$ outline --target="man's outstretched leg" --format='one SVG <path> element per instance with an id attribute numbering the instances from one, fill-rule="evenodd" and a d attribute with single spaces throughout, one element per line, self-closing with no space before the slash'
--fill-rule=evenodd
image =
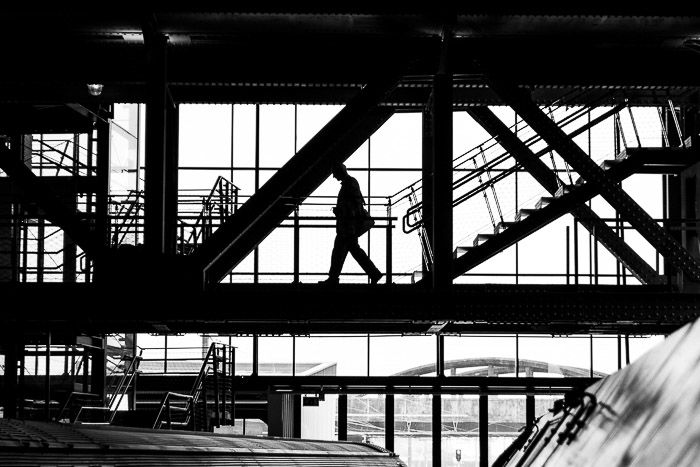
<path id="1" fill-rule="evenodd" d="M 372 284 L 376 284 L 383 275 L 365 252 L 359 245 L 357 237 L 352 237 L 348 242 L 348 250 L 369 277 Z"/>
<path id="2" fill-rule="evenodd" d="M 339 283 L 339 276 L 348 253 L 348 244 L 340 235 L 336 235 L 331 257 L 331 263 L 328 280 L 320 281 L 320 283 L 331 284 L 335 284 Z"/>

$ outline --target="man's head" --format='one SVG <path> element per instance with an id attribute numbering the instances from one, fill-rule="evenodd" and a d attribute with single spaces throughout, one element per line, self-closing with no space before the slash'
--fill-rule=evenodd
<path id="1" fill-rule="evenodd" d="M 344 164 L 340 163 L 338 163 L 333 166 L 332 170 L 332 174 L 335 179 L 339 180 L 343 180 L 348 174 L 347 169 Z"/>

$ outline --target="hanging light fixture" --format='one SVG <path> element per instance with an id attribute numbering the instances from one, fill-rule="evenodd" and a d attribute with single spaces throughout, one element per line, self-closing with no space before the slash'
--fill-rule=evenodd
<path id="1" fill-rule="evenodd" d="M 103 84 L 87 84 L 88 92 L 93 96 L 100 96 L 103 90 Z"/>

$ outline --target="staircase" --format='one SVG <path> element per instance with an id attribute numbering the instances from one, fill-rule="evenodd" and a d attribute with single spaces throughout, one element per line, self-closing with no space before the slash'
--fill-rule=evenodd
<path id="1" fill-rule="evenodd" d="M 470 242 L 456 245 L 453 252 L 455 277 L 461 275 L 565 214 L 572 211 L 581 222 L 634 275 L 643 283 L 657 283 L 662 278 L 637 255 L 592 211 L 581 204 L 600 194 L 596 185 L 587 183 L 581 178 L 574 180 L 570 167 L 564 162 L 565 170 L 558 171 L 552 149 L 537 135 L 521 138 L 522 126 L 516 134 L 513 127 L 508 128 L 495 117 L 497 125 L 483 114 L 488 112 L 471 111 L 473 117 L 495 136 L 456 159 L 454 168 L 473 165 L 474 169 L 454 182 L 453 208 L 478 195 L 483 196 L 491 223 L 491 231 L 477 233 Z M 661 174 L 678 173 L 698 160 L 698 150 L 685 143 L 680 147 L 643 147 L 630 107 L 619 105 L 594 116 L 590 114 L 596 108 L 592 105 L 566 114 L 558 120 L 550 113 L 550 117 L 572 138 L 581 134 L 612 117 L 626 149 L 620 150 L 614 159 L 601 162 L 600 167 L 612 182 L 618 183 L 635 173 L 650 173 Z M 497 183 L 524 167 L 550 192 L 542 197 L 532 206 L 520 209 L 509 220 L 503 215 L 496 190 Z M 407 233 L 420 229 L 418 233 L 425 263 L 429 265 L 429 243 L 425 237 L 422 215 L 422 203 L 417 201 L 415 184 L 407 187 L 407 194 L 398 200 L 408 199 L 410 206 L 403 219 L 403 231 Z M 619 115 L 623 109 L 628 110 L 638 147 L 627 147 Z M 422 279 L 422 271 L 415 271 L 412 282 Z M 551 162 L 549 166 L 539 159 L 548 155 Z M 573 124 L 582 121 L 586 122 L 571 131 Z M 565 173 L 564 181 L 557 173 Z M 492 128 L 500 126 L 500 133 Z"/>
<path id="2" fill-rule="evenodd" d="M 152 426 L 155 429 L 176 429 L 196 431 L 212 431 L 214 426 L 233 425 L 235 417 L 233 384 L 235 363 L 235 348 L 224 344 L 212 343 L 204 359 L 199 373 L 196 377 L 191 390 L 188 394 L 173 392 L 168 392 L 164 395 Z"/>
<path id="3" fill-rule="evenodd" d="M 180 228 L 181 232 L 179 236 L 178 243 L 179 252 L 183 254 L 192 254 L 197 248 L 202 243 L 210 237 L 216 227 L 222 224 L 226 219 L 237 211 L 238 203 L 239 188 L 231 182 L 223 177 L 219 176 L 216 181 L 209 194 L 202 202 L 202 209 L 192 226 L 182 223 Z M 190 230 L 188 236 L 183 232 L 186 230 Z"/>
<path id="4" fill-rule="evenodd" d="M 59 414 L 58 420 L 73 423 L 109 424 L 113 422 L 118 409 L 128 391 L 133 389 L 139 366 L 142 359 L 140 351 L 138 356 L 134 356 L 125 354 L 107 377 L 107 385 L 105 389 L 106 398 L 104 402 L 100 394 L 75 391 L 70 394 Z"/>
<path id="5" fill-rule="evenodd" d="M 493 233 L 478 233 L 470 245 L 458 246 L 454 251 L 455 269 L 466 271 L 478 265 L 534 232 L 539 230 L 576 207 L 598 195 L 598 191 L 594 185 L 587 183 L 579 177 L 572 185 L 562 184 L 554 196 L 542 196 L 535 204 L 534 208 L 525 208 L 518 211 L 513 222 L 501 222 L 495 226 Z M 612 181 L 620 182 L 636 173 L 667 173 L 673 170 L 680 170 L 697 160 L 697 151 L 689 148 L 631 148 L 621 152 L 615 159 L 603 161 L 600 165 Z"/>

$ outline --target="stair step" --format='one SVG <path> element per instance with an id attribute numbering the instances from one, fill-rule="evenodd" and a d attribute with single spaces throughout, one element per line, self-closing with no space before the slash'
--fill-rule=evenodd
<path id="1" fill-rule="evenodd" d="M 466 246 L 457 246 L 453 253 L 453 258 L 456 259 L 466 253 L 472 247 Z"/>
<path id="2" fill-rule="evenodd" d="M 538 209 L 520 209 L 516 216 L 516 221 L 521 221 L 521 220 L 538 211 Z"/>
<path id="3" fill-rule="evenodd" d="M 475 247 L 495 236 L 494 234 L 478 234 L 475 238 L 473 244 L 474 248 Z"/>
<path id="4" fill-rule="evenodd" d="M 510 227 L 515 224 L 515 222 L 507 221 L 502 221 L 497 224 L 497 225 L 494 232 L 496 234 Z"/>
<path id="5" fill-rule="evenodd" d="M 553 197 L 542 197 L 535 205 L 537 209 L 540 209 L 548 205 L 557 198 Z"/>

